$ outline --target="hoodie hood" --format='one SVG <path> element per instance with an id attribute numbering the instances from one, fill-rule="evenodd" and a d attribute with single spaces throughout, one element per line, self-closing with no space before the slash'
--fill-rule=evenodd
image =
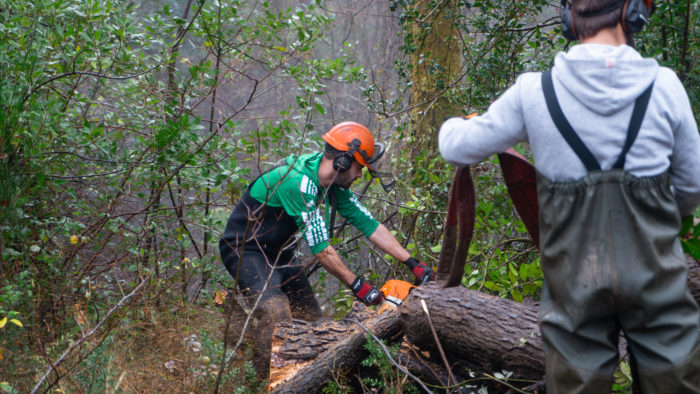
<path id="1" fill-rule="evenodd" d="M 614 46 L 598 44 L 578 44 L 565 53 L 561 52 L 556 56 L 553 71 L 553 77 L 566 88 L 567 92 L 592 111 L 604 115 L 610 115 L 629 105 L 655 80 L 659 65 L 654 59 L 644 58 L 632 48 L 626 45 Z"/>

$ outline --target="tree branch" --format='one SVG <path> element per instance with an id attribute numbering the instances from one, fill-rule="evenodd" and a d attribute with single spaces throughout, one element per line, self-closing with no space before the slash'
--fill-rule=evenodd
<path id="1" fill-rule="evenodd" d="M 105 316 L 96 326 L 67 349 L 58 359 L 55 363 L 51 364 L 50 368 L 47 370 L 31 391 L 31 394 L 35 394 L 41 387 L 49 376 L 56 368 L 62 362 L 70 355 L 72 351 L 78 347 L 88 339 L 92 337 L 113 314 L 122 307 L 124 303 L 132 297 L 148 282 L 148 278 L 146 278 L 130 293 L 124 297 L 114 306 L 109 310 Z"/>

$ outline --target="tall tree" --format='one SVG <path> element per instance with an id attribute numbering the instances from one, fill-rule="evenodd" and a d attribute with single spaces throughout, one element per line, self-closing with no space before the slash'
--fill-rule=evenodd
<path id="1" fill-rule="evenodd" d="M 408 55 L 410 63 L 412 84 L 409 101 L 412 133 L 411 148 L 414 154 L 425 151 L 430 158 L 436 155 L 437 137 L 437 128 L 446 117 L 460 114 L 460 104 L 450 100 L 449 96 L 444 94 L 447 88 L 455 83 L 462 68 L 462 54 L 457 25 L 460 1 L 452 0 L 448 1 L 418 0 L 412 7 L 412 17 L 407 19 L 406 38 L 406 45 L 411 45 Z"/>

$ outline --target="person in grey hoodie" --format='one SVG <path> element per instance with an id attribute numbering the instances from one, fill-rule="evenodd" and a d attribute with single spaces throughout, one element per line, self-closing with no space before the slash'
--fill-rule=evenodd
<path id="1" fill-rule="evenodd" d="M 458 165 L 470 165 L 525 140 L 530 145 L 538 174 L 537 184 L 540 213 L 540 255 L 544 278 L 540 309 L 540 329 L 545 346 L 547 393 L 610 392 L 618 359 L 618 339 L 621 329 L 627 338 L 635 382 L 643 392 L 668 393 L 700 392 L 700 312 L 687 287 L 687 268 L 678 237 L 682 217 L 693 213 L 700 202 L 700 137 L 687 94 L 674 72 L 631 48 L 631 35 L 642 27 L 653 6 L 652 0 L 576 0 L 562 3 L 562 28 L 565 34 L 581 42 L 555 58 L 553 68 L 545 73 L 524 73 L 483 115 L 467 119 L 457 117 L 446 120 L 439 132 L 439 150 L 446 161 Z"/>

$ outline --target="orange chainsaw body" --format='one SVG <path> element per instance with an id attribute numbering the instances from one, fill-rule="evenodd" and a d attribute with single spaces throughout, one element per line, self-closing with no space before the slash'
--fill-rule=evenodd
<path id="1" fill-rule="evenodd" d="M 408 295 L 411 289 L 415 287 L 415 286 L 408 282 L 400 280 L 388 280 L 380 289 L 384 296 L 386 301 L 396 307 L 398 307 Z"/>

